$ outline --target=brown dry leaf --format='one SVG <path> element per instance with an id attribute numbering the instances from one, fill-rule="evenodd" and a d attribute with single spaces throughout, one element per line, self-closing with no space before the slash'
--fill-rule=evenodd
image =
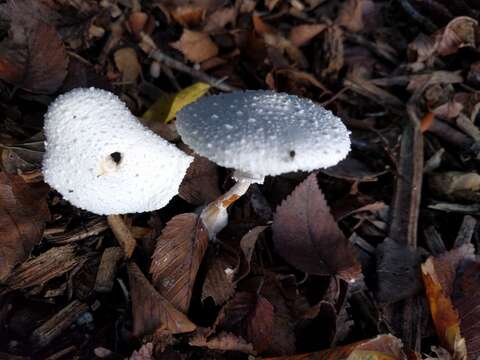
<path id="1" fill-rule="evenodd" d="M 217 328 L 223 330 L 237 334 L 246 339 L 248 342 L 253 344 L 255 351 L 261 353 L 268 349 L 271 342 L 273 331 L 274 309 L 271 303 L 264 297 L 251 292 L 237 292 L 233 298 L 223 307 L 217 319 L 216 324 Z"/>
<path id="2" fill-rule="evenodd" d="M 389 335 L 380 335 L 372 339 L 360 341 L 355 343 L 317 352 L 298 355 L 267 358 L 264 360 L 321 360 L 325 359 L 350 360 L 402 360 L 407 359 L 407 357 L 403 350 L 403 345 L 400 339 L 388 334 Z"/>
<path id="3" fill-rule="evenodd" d="M 234 21 L 237 15 L 237 10 L 233 7 L 225 7 L 217 10 L 209 15 L 205 25 L 203 31 L 211 33 L 217 31 L 225 31 L 225 26 L 230 23 Z"/>
<path id="4" fill-rule="evenodd" d="M 269 347 L 266 353 L 274 355 L 289 355 L 295 353 L 295 345 L 296 341 L 295 332 L 295 320 L 285 298 L 285 290 L 277 279 L 275 274 L 271 272 L 266 272 L 260 294 L 268 300 L 272 304 L 274 309 L 273 322 L 273 327 L 271 339 Z"/>
<path id="5" fill-rule="evenodd" d="M 206 204 L 218 198 L 221 194 L 218 184 L 218 168 L 216 164 L 201 156 L 195 156 L 194 160 L 189 167 L 179 189 L 179 196 L 191 204 L 198 205 Z"/>
<path id="6" fill-rule="evenodd" d="M 325 24 L 305 24 L 303 25 L 299 25 L 294 27 L 290 30 L 289 37 L 290 42 L 295 46 L 299 47 L 307 44 L 315 37 L 327 28 Z"/>
<path id="7" fill-rule="evenodd" d="M 189 342 L 190 346 L 205 347 L 213 350 L 230 351 L 237 351 L 251 354 L 255 354 L 252 344 L 247 343 L 244 339 L 233 334 L 224 332 L 212 337 L 207 339 L 206 337 L 200 334 L 193 337 Z"/>
<path id="8" fill-rule="evenodd" d="M 42 185 L 36 186 L 26 183 L 20 176 L 14 175 L 8 175 L 0 171 L 0 282 L 3 282 L 8 276 L 14 266 L 27 258 L 34 245 L 38 243 L 42 238 L 45 225 L 50 216 L 46 199 L 48 188 Z"/>
<path id="9" fill-rule="evenodd" d="M 439 55 L 444 56 L 456 53 L 461 47 L 476 47 L 476 33 L 478 30 L 478 22 L 474 19 L 466 16 L 462 16 L 451 20 L 442 32 L 436 36 L 435 40 L 436 44 L 436 50 Z"/>
<path id="10" fill-rule="evenodd" d="M 183 313 L 179 311 L 166 299 L 156 291 L 135 263 L 128 264 L 128 273 L 132 302 L 133 324 L 133 332 L 137 337 L 155 332 L 165 334 L 173 334 L 191 332 L 197 328 Z"/>
<path id="11" fill-rule="evenodd" d="M 170 301 L 176 308 L 185 313 L 187 312 L 189 307 L 196 275 L 208 245 L 208 233 L 204 227 L 202 222 L 196 214 L 190 213 L 178 215 L 171 219 L 163 230 L 160 236 L 157 240 L 155 251 L 152 257 L 152 261 L 150 269 L 152 276 L 154 285 L 164 297 Z"/>
<path id="12" fill-rule="evenodd" d="M 118 69 L 122 74 L 122 83 L 129 84 L 134 84 L 137 80 L 141 73 L 141 66 L 138 60 L 136 52 L 133 48 L 122 48 L 115 51 L 114 56 L 114 60 L 116 65 Z"/>
<path id="13" fill-rule="evenodd" d="M 148 343 L 143 344 L 137 352 L 137 350 L 132 353 L 128 359 L 129 360 L 155 360 L 154 351 L 154 346 L 152 342 L 148 342 Z"/>
<path id="14" fill-rule="evenodd" d="M 224 303 L 234 294 L 236 283 L 234 280 L 238 269 L 240 260 L 237 253 L 224 245 L 219 251 L 212 251 L 207 255 L 205 263 L 205 280 L 203 285 L 201 298 L 203 302 L 210 296 L 216 304 L 220 305 Z"/>
<path id="15" fill-rule="evenodd" d="M 336 25 L 328 26 L 325 32 L 325 38 L 323 44 L 323 50 L 326 54 L 325 56 L 328 61 L 324 67 L 321 72 L 322 76 L 329 77 L 338 77 L 338 74 L 344 65 L 344 35 L 343 31 L 340 27 Z"/>
<path id="16" fill-rule="evenodd" d="M 443 347 L 450 351 L 452 355 L 455 354 L 455 358 L 462 359 L 466 359 L 466 347 L 465 340 L 462 336 L 460 330 L 460 320 L 458 312 L 454 307 L 451 300 L 445 293 L 438 279 L 433 259 L 431 256 L 422 266 L 422 273 L 427 295 L 430 310 L 437 334 Z"/>
<path id="17" fill-rule="evenodd" d="M 240 241 L 240 248 L 243 255 L 240 259 L 240 265 L 239 270 L 237 273 L 236 281 L 238 282 L 245 277 L 250 273 L 251 263 L 252 257 L 254 253 L 256 243 L 261 234 L 269 227 L 267 226 L 257 226 L 244 235 Z"/>
<path id="18" fill-rule="evenodd" d="M 429 186 L 436 194 L 450 200 L 456 201 L 479 202 L 480 200 L 480 176 L 477 172 L 466 173 L 468 172 L 449 171 L 451 172 L 435 173 L 430 174 L 429 179 Z"/>
<path id="19" fill-rule="evenodd" d="M 187 4 L 189 5 L 176 6 L 171 10 L 171 14 L 174 19 L 180 24 L 184 27 L 193 27 L 198 26 L 202 23 L 205 16 L 205 9 L 197 5 L 191 4 Z"/>
<path id="20" fill-rule="evenodd" d="M 189 60 L 195 63 L 200 63 L 213 57 L 218 54 L 218 48 L 216 44 L 212 41 L 208 34 L 184 29 L 181 38 L 177 41 L 169 45 L 182 52 L 185 57 Z"/>
<path id="21" fill-rule="evenodd" d="M 279 254 L 295 267 L 307 273 L 321 275 L 336 275 L 348 281 L 353 281 L 361 277 L 361 268 L 354 255 L 351 245 L 339 228 L 332 215 L 317 182 L 316 173 L 312 173 L 306 180 L 302 182 L 284 202 L 277 208 L 272 225 L 274 245 Z"/>
<path id="22" fill-rule="evenodd" d="M 0 78 L 17 86 L 33 92 L 50 94 L 56 91 L 62 84 L 67 74 L 68 61 L 68 57 L 62 41 L 54 27 L 48 24 L 39 21 L 31 28 L 25 28 L 18 24 L 10 32 L 17 32 L 26 36 L 19 36 L 15 34 L 0 44 Z"/>
<path id="23" fill-rule="evenodd" d="M 365 15 L 372 11 L 374 4 L 371 0 L 347 0 L 344 4 L 340 11 L 337 21 L 338 24 L 353 32 L 358 32 L 364 30 L 365 26 L 364 22 L 365 18 Z"/>
<path id="24" fill-rule="evenodd" d="M 479 329 L 480 315 L 480 283 L 479 279 L 480 269 L 480 261 L 468 259 L 461 262 L 458 267 L 456 277 L 454 281 L 454 290 L 452 296 L 453 304 L 457 310 L 460 317 L 460 330 L 466 342 L 466 346 L 468 354 L 468 359 L 477 359 L 480 355 L 480 333 Z"/>

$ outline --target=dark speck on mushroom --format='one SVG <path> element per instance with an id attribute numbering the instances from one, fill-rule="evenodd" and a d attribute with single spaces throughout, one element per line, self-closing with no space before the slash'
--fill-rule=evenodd
<path id="1" fill-rule="evenodd" d="M 294 150 L 292 150 L 289 152 L 289 156 L 293 159 L 294 158 L 296 154 Z"/>

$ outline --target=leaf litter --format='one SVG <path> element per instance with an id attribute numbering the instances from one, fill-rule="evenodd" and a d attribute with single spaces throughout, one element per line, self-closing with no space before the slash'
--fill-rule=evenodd
<path id="1" fill-rule="evenodd" d="M 0 339 L 0 358 L 116 358 L 139 359 L 181 358 L 364 359 L 476 359 L 480 353 L 478 300 L 479 188 L 480 131 L 478 116 L 480 108 L 479 5 L 474 1 L 292 0 L 239 0 L 231 3 L 214 0 L 171 1 L 9 0 L 0 3 Z M 198 216 L 202 208 L 232 186 L 231 172 L 197 155 L 180 188 L 179 194 L 166 208 L 150 213 L 103 218 L 72 207 L 42 182 L 43 120 L 47 105 L 60 94 L 76 87 L 93 86 L 116 92 L 150 129 L 190 154 L 175 130 L 175 113 L 201 96 L 239 89 L 271 89 L 310 98 L 341 117 L 351 132 L 352 152 L 340 165 L 308 174 L 298 173 L 269 178 L 231 206 L 228 226 L 211 243 Z"/>

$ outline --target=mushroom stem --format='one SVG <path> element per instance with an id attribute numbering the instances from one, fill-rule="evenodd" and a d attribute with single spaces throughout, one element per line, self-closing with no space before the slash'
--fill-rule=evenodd
<path id="1" fill-rule="evenodd" d="M 227 225 L 228 219 L 228 215 L 227 208 L 243 195 L 246 193 L 252 183 L 263 182 L 256 178 L 241 176 L 235 174 L 234 178 L 237 178 L 237 183 L 224 194 L 206 206 L 203 210 L 200 216 L 209 234 L 211 240 L 215 239 L 217 234 Z"/>

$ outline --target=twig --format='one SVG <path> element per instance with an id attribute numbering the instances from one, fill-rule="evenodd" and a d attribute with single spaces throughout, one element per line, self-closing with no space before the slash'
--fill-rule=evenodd
<path id="1" fill-rule="evenodd" d="M 420 14 L 411 4 L 409 0 L 398 0 L 398 1 L 407 14 L 416 22 L 423 27 L 429 32 L 432 33 L 436 31 L 437 30 L 437 26 L 427 18 Z"/>
<path id="2" fill-rule="evenodd" d="M 126 258 L 130 258 L 134 251 L 136 246 L 136 241 L 133 237 L 130 230 L 120 215 L 107 215 L 107 221 L 110 227 L 118 242 L 121 246 L 124 252 Z"/>
<path id="3" fill-rule="evenodd" d="M 218 79 L 211 76 L 201 71 L 188 66 L 181 62 L 167 55 L 160 50 L 156 49 L 151 52 L 149 56 L 153 59 L 168 66 L 177 70 L 188 74 L 191 76 L 211 85 L 213 87 L 225 92 L 230 92 L 239 90 L 238 88 L 234 87 L 223 82 L 225 79 Z"/>

